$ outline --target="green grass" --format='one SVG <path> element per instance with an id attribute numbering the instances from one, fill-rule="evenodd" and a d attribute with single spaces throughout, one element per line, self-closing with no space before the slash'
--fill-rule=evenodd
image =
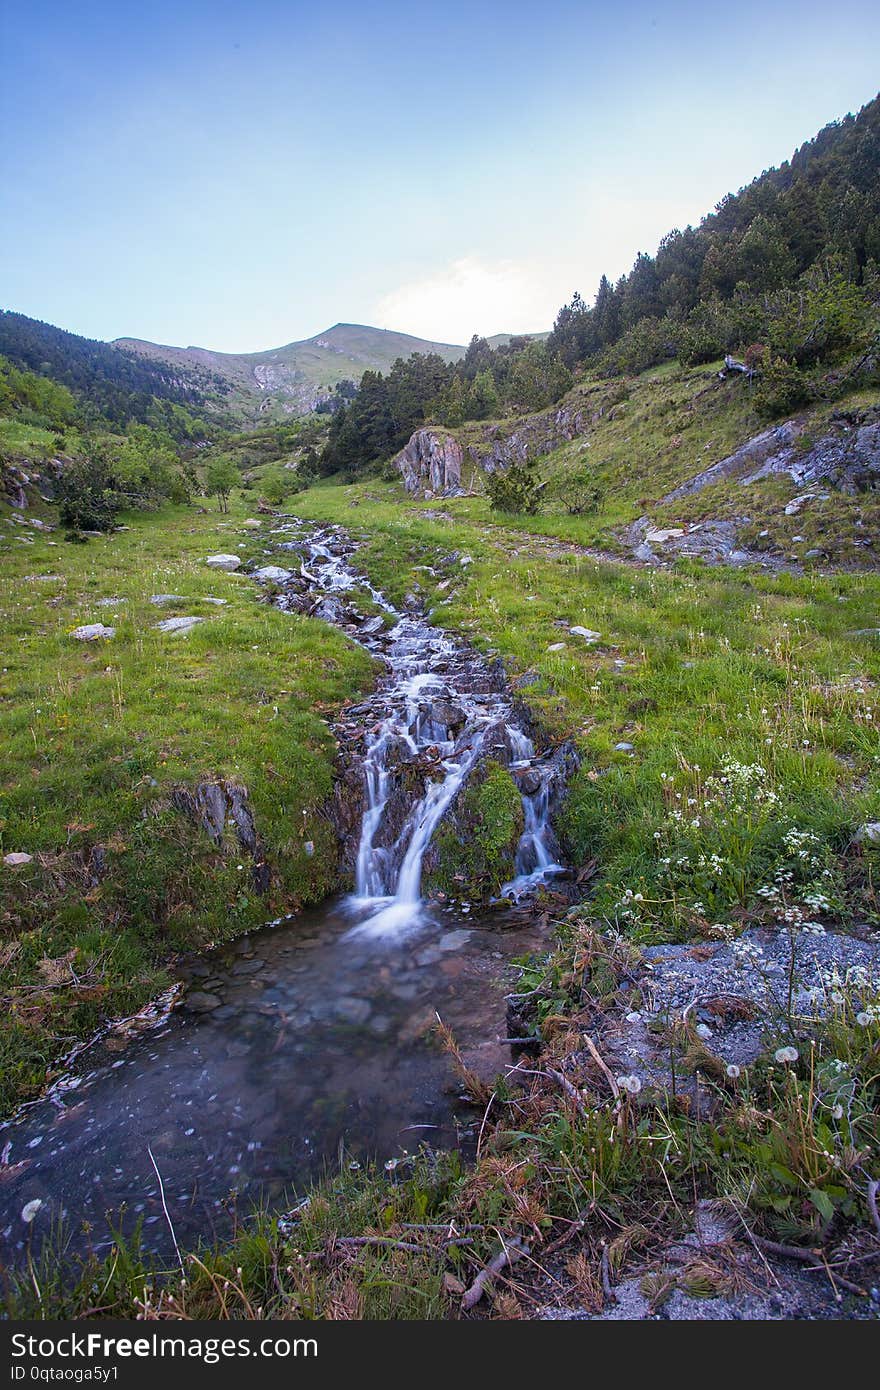
<path id="1" fill-rule="evenodd" d="M 327 721 L 341 704 L 371 683 L 372 661 L 332 628 L 259 602 L 259 589 L 243 575 L 211 571 L 203 561 L 211 552 L 259 553 L 266 541 L 240 528 L 247 506 L 239 500 L 228 517 L 181 508 L 127 517 L 129 530 L 78 545 L 21 526 L 3 527 L 3 653 L 0 677 L 0 734 L 4 751 L 0 801 L 0 850 L 29 852 L 34 862 L 17 870 L 2 866 L 4 907 L 0 953 L 0 991 L 8 1021 L 3 1033 L 3 1106 L 41 1086 L 48 1065 L 102 1018 L 136 1008 L 165 982 L 161 967 L 174 953 L 233 935 L 327 893 L 335 884 L 337 849 L 321 807 L 329 792 L 335 744 Z M 232 841 L 220 851 L 171 804 L 174 788 L 222 778 L 246 788 L 273 877 L 269 895 L 255 893 L 247 859 Z M 73 639 L 72 629 L 98 620 L 117 630 L 114 638 L 92 644 Z M 204 618 L 188 635 L 162 634 L 153 625 L 180 613 Z M 47 987 L 57 972 L 51 964 L 71 956 L 65 984 Z M 179 594 L 183 601 L 160 608 L 148 602 L 153 593 Z M 99 849 L 104 859 L 103 875 L 94 872 Z"/>
<path id="2" fill-rule="evenodd" d="M 598 855 L 602 871 L 596 899 L 612 921 L 627 888 L 655 904 L 639 925 L 647 932 L 677 934 L 714 913 L 762 914 L 765 904 L 757 891 L 785 860 L 784 834 L 793 827 L 815 833 L 832 858 L 840 918 L 879 923 L 874 857 L 852 847 L 857 825 L 880 817 L 880 748 L 876 731 L 880 643 L 857 632 L 880 625 L 880 577 L 871 573 L 779 575 L 682 562 L 671 571 L 651 571 L 593 558 L 565 544 L 472 522 L 468 517 L 473 499 L 444 499 L 441 519 L 391 485 L 366 484 L 354 489 L 320 487 L 295 499 L 299 513 L 352 523 L 367 537 L 360 556 L 374 579 L 400 600 L 407 591 L 420 592 L 436 621 L 502 658 L 523 699 L 549 739 L 573 738 L 583 758 L 565 811 L 570 853 L 578 864 Z M 716 807 L 705 803 L 705 782 L 730 760 L 764 767 L 778 809 L 738 870 L 708 902 L 704 875 L 696 871 L 700 855 L 717 853 Z M 663 858 L 683 854 L 687 828 L 674 819 L 678 796 L 707 822 L 692 838 L 693 880 L 671 884 Z M 556 624 L 565 622 L 602 633 L 592 646 Z M 474 562 L 465 568 L 453 557 L 466 552 Z M 618 743 L 633 744 L 634 753 L 615 751 Z M 739 861 L 746 851 L 734 844 L 729 851 Z"/>

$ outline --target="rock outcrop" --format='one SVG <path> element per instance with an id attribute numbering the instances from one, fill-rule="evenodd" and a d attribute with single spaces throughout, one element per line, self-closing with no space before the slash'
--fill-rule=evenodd
<path id="1" fill-rule="evenodd" d="M 522 463 L 552 451 L 586 432 L 594 420 L 593 414 L 585 408 L 577 408 L 572 405 L 560 405 L 539 414 L 528 416 L 512 425 L 491 424 L 484 427 L 481 441 L 467 445 L 467 454 L 474 463 L 489 472 L 503 470 L 513 463 Z"/>
<path id="2" fill-rule="evenodd" d="M 864 412 L 833 417 L 828 431 L 817 440 L 806 444 L 803 424 L 794 419 L 764 431 L 747 441 L 741 448 L 707 468 L 665 496 L 661 503 L 666 504 L 700 491 L 711 484 L 730 478 L 745 486 L 773 476 L 788 475 L 799 488 L 821 483 L 852 494 L 880 487 L 880 406 Z"/>
<path id="3" fill-rule="evenodd" d="M 416 431 L 393 461 L 402 474 L 404 485 L 409 493 L 423 491 L 427 495 L 453 495 L 460 490 L 463 453 L 461 446 L 451 433 L 432 428 L 423 428 Z"/>
<path id="4" fill-rule="evenodd" d="M 193 790 L 183 785 L 174 789 L 171 800 L 176 809 L 201 828 L 218 848 L 223 847 L 227 826 L 233 830 L 236 842 L 252 857 L 252 877 L 256 891 L 266 893 L 270 887 L 271 874 L 256 827 L 246 788 L 220 780 L 214 782 L 200 782 Z"/>

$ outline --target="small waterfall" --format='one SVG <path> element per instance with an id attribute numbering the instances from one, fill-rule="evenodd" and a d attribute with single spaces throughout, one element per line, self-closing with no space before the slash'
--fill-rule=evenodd
<path id="1" fill-rule="evenodd" d="M 436 828 L 479 760 L 494 746 L 511 760 L 511 772 L 522 777 L 524 827 L 516 857 L 516 878 L 504 887 L 503 893 L 517 899 L 560 870 L 549 820 L 549 778 L 536 764 L 532 741 L 514 722 L 509 699 L 499 691 L 483 661 L 417 615 L 400 612 L 347 562 L 350 547 L 339 528 L 304 529 L 298 521 L 292 528 L 303 532 L 284 547 L 303 556 L 299 574 L 312 591 L 337 596 L 365 590 L 379 609 L 395 620 L 390 629 L 359 631 L 359 640 L 386 661 L 387 674 L 369 703 L 379 717 L 367 737 L 363 766 L 366 802 L 356 860 L 356 890 L 351 906 L 365 917 L 357 929 L 380 933 L 416 921 L 420 913 L 422 864 Z M 406 808 L 401 805 L 409 767 L 424 784 L 423 795 Z"/>

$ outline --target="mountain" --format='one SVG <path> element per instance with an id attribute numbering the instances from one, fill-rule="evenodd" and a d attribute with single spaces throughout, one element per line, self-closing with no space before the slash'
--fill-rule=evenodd
<path id="1" fill-rule="evenodd" d="M 336 383 L 348 379 L 358 383 L 365 370 L 388 371 L 396 359 L 417 353 L 438 355 L 447 363 L 463 358 L 465 346 L 424 340 L 410 335 L 363 325 L 340 323 L 313 337 L 262 352 L 249 354 L 222 353 L 194 346 L 182 348 L 127 338 L 117 339 L 112 346 L 162 367 L 188 374 L 205 371 L 227 384 L 226 406 L 246 414 L 301 414 L 311 410 Z"/>
<path id="2" fill-rule="evenodd" d="M 91 340 L 11 310 L 0 312 L 0 355 L 19 370 L 49 378 L 73 391 L 92 413 L 96 411 L 119 426 L 131 420 L 155 423 L 156 400 L 197 413 L 205 406 L 213 406 L 216 411 L 229 385 L 204 367 L 179 364 L 171 371 L 169 361 L 132 353 L 116 345 Z"/>

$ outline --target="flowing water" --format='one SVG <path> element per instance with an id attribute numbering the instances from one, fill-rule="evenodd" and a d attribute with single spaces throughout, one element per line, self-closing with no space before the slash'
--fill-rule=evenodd
<path id="1" fill-rule="evenodd" d="M 522 788 L 524 827 L 507 896 L 516 899 L 561 871 L 549 819 L 552 775 L 515 715 L 502 681 L 477 657 L 412 611 L 398 612 L 352 568 L 352 545 L 341 531 L 289 523 L 276 542 L 300 563 L 282 583 L 281 606 L 330 604 L 320 615 L 337 622 L 386 662 L 386 672 L 367 703 L 347 715 L 363 721 L 364 809 L 355 866 L 355 892 L 182 966 L 183 1004 L 147 1027 L 114 1026 L 82 1054 L 67 1076 L 0 1130 L 0 1248 L 9 1263 L 20 1259 L 63 1219 L 72 1250 L 107 1249 L 117 1228 L 129 1233 L 140 1223 L 146 1247 L 167 1258 L 171 1253 L 171 1223 L 181 1244 L 228 1233 L 235 1214 L 262 1199 L 279 1205 L 327 1167 L 377 1157 L 394 1165 L 424 1142 L 453 1148 L 473 1116 L 462 1105 L 451 1067 L 432 1030 L 438 1013 L 452 1029 L 471 1066 L 490 1078 L 510 1060 L 503 995 L 514 976 L 504 962 L 541 944 L 538 929 L 498 911 L 481 921 L 421 902 L 421 868 L 435 830 L 478 761 L 489 752 L 507 762 Z M 351 604 L 365 590 L 380 617 L 365 618 Z M 413 768 L 420 794 L 407 794 Z"/>

